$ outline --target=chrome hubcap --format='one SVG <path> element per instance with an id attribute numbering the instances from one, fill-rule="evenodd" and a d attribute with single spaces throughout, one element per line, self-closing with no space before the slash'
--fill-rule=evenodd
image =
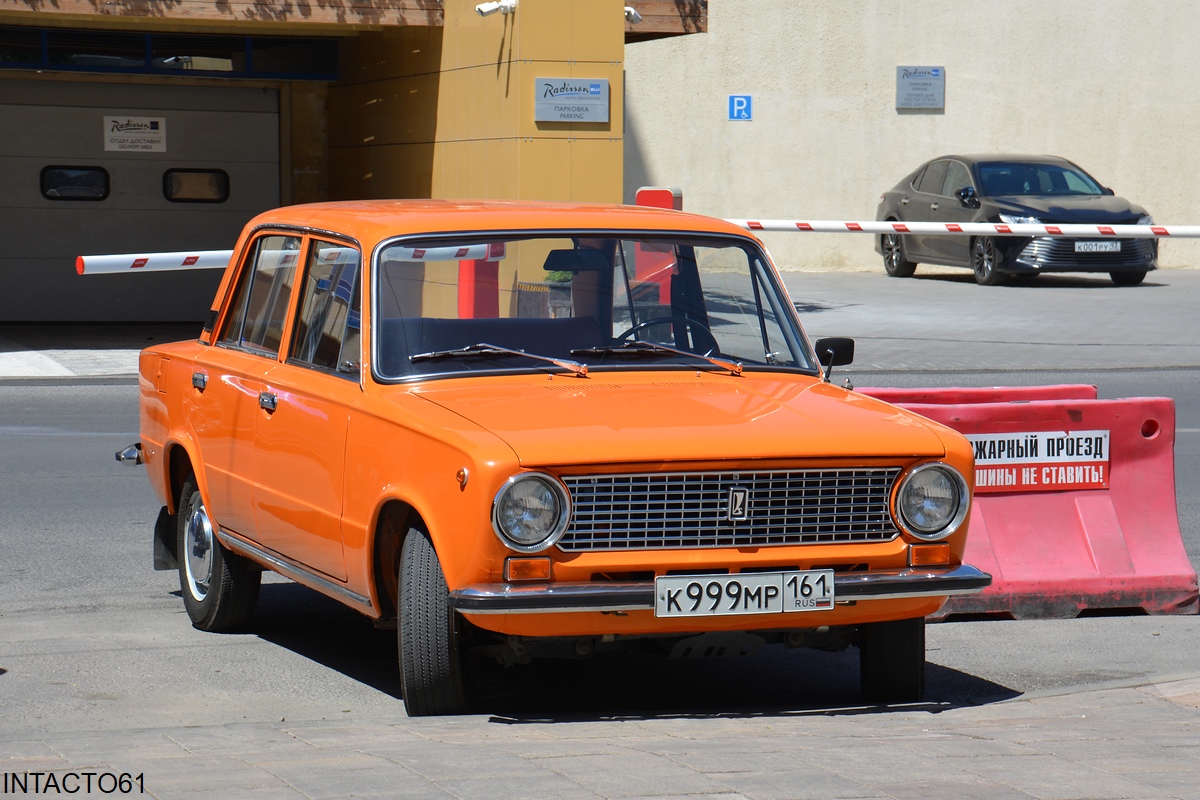
<path id="1" fill-rule="evenodd" d="M 899 237 L 895 235 L 885 235 L 883 246 L 888 266 L 894 269 L 898 267 L 901 259 L 901 255 Z"/>
<path id="2" fill-rule="evenodd" d="M 978 240 L 975 245 L 975 270 L 977 274 L 985 277 L 991 274 L 993 267 L 994 254 L 990 241 L 986 240 Z"/>
<path id="3" fill-rule="evenodd" d="M 185 533 L 185 570 L 189 591 L 196 600 L 203 601 L 207 596 L 211 581 L 213 554 L 213 530 L 199 493 L 194 494 L 187 510 Z"/>

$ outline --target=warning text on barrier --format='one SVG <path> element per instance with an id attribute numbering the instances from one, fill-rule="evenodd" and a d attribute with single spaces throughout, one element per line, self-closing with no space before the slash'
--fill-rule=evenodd
<path id="1" fill-rule="evenodd" d="M 1085 490 L 1108 488 L 1110 431 L 1105 430 L 1090 431 L 1022 432 L 991 434 L 967 434 L 966 438 L 972 443 L 975 457 L 976 493 Z"/>

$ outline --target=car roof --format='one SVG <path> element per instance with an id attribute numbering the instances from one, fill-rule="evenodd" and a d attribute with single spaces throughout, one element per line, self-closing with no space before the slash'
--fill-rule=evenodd
<path id="1" fill-rule="evenodd" d="M 351 236 L 366 246 L 388 238 L 407 234 L 473 232 L 477 231 L 638 230 L 732 234 L 754 239 L 748 232 L 725 221 L 705 216 L 657 208 L 611 204 L 480 200 L 400 199 L 396 200 L 361 200 L 307 204 L 277 208 L 260 214 L 251 221 L 250 227 L 299 226 Z"/>
<path id="2" fill-rule="evenodd" d="M 994 161 L 1009 162 L 1074 164 L 1066 158 L 1050 155 L 1012 154 L 995 153 L 997 154 L 949 154 L 930 159 L 928 163 L 940 160 L 955 159 L 971 164 L 982 162 L 990 162 Z"/>

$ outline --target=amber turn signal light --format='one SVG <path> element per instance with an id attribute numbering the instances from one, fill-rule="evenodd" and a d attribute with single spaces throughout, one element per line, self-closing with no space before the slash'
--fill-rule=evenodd
<path id="1" fill-rule="evenodd" d="M 947 565 L 950 561 L 950 547 L 948 543 L 911 545 L 909 549 L 909 566 L 917 566 Z"/>
<path id="2" fill-rule="evenodd" d="M 546 557 L 508 557 L 505 562 L 504 578 L 508 581 L 544 581 L 550 579 L 550 559 Z"/>

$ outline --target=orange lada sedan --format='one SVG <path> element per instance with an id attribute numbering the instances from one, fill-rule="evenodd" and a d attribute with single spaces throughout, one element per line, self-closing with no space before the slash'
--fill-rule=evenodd
<path id="1" fill-rule="evenodd" d="M 829 369 L 852 360 L 852 339 L 809 340 L 760 241 L 730 223 L 675 211 L 603 205 L 433 201 L 363 201 L 280 208 L 253 219 L 240 237 L 199 340 L 149 347 L 140 359 L 140 440 L 117 457 L 144 464 L 163 507 L 154 531 L 155 567 L 178 570 L 186 610 L 197 629 L 220 632 L 247 625 L 265 568 L 282 574 L 397 630 L 402 691 L 408 714 L 452 714 L 469 708 L 464 676 L 478 657 L 513 664 L 541 657 L 581 657 L 628 645 L 679 657 L 752 650 L 763 644 L 860 650 L 862 693 L 875 702 L 914 701 L 924 694 L 925 620 L 949 595 L 980 591 L 991 577 L 962 562 L 972 495 L 973 453 L 963 436 L 930 420 L 829 383 Z"/>

